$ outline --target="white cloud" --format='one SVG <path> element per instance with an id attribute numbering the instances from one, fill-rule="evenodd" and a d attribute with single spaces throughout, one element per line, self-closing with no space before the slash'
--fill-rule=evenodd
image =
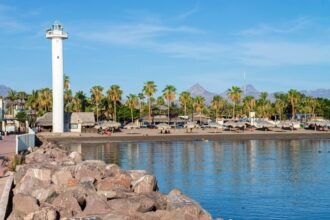
<path id="1" fill-rule="evenodd" d="M 199 8 L 197 4 L 193 7 L 193 8 L 178 15 L 178 19 L 185 19 L 189 17 L 199 11 Z"/>

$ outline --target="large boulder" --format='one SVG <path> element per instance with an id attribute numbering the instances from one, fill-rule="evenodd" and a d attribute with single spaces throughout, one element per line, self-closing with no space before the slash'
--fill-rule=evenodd
<path id="1" fill-rule="evenodd" d="M 155 176 L 150 175 L 146 175 L 137 180 L 132 183 L 132 187 L 134 192 L 139 193 L 145 193 L 154 191 L 158 190 L 157 181 Z"/>
<path id="2" fill-rule="evenodd" d="M 14 191 L 14 194 L 18 194 L 20 193 L 24 194 L 31 195 L 33 191 L 37 190 L 35 189 L 45 188 L 49 187 L 50 183 L 44 182 L 38 179 L 28 175 L 26 176 L 24 176 L 18 184 L 17 182 L 17 184 L 13 191 Z"/>
<path id="3" fill-rule="evenodd" d="M 51 182 L 51 177 L 52 171 L 50 169 L 42 168 L 32 168 L 28 169 L 25 175 L 26 176 L 30 176 L 44 182 L 49 183 Z"/>
<path id="4" fill-rule="evenodd" d="M 117 175 L 114 177 L 108 177 L 101 180 L 97 183 L 97 189 L 101 191 L 108 191 L 116 189 L 130 189 L 131 187 L 131 183 L 132 179 L 131 178 L 128 174 L 124 173 L 120 173 L 122 174 Z"/>
<path id="5" fill-rule="evenodd" d="M 69 158 L 76 163 L 78 163 L 82 162 L 82 155 L 78 152 L 74 152 L 76 151 L 72 152 L 69 154 Z"/>
<path id="6" fill-rule="evenodd" d="M 87 195 L 85 207 L 83 212 L 83 216 L 86 216 L 100 214 L 104 214 L 109 212 L 109 207 L 107 203 L 107 199 L 105 197 L 97 195 L 89 195 L 88 197 Z"/>
<path id="7" fill-rule="evenodd" d="M 38 200 L 40 202 L 38 203 L 51 202 L 57 195 L 57 194 L 55 190 L 51 188 L 39 188 L 32 192 L 32 196 Z"/>
<path id="8" fill-rule="evenodd" d="M 147 171 L 145 170 L 128 170 L 127 173 L 131 176 L 132 180 L 132 181 L 136 181 L 143 177 L 143 176 L 147 175 Z"/>
<path id="9" fill-rule="evenodd" d="M 69 218 L 73 217 L 81 213 L 81 208 L 76 198 L 70 193 L 63 193 L 56 197 L 52 203 L 53 206 L 59 211 L 61 218 L 65 218 L 63 217 Z"/>
<path id="10" fill-rule="evenodd" d="M 22 194 L 16 194 L 13 199 L 13 211 L 16 215 L 17 216 L 25 217 L 26 215 L 34 212 L 39 211 L 39 207 L 36 199 L 30 196 Z"/>
<path id="11" fill-rule="evenodd" d="M 121 170 L 119 166 L 115 164 L 110 164 L 106 166 L 104 170 L 104 177 L 112 177 L 117 175 L 121 173 Z"/>
<path id="12" fill-rule="evenodd" d="M 70 171 L 66 170 L 62 170 L 55 172 L 52 177 L 52 182 L 57 185 L 64 186 L 68 185 L 69 180 L 73 178 L 73 177 Z"/>
<path id="13" fill-rule="evenodd" d="M 92 160 L 90 161 L 84 161 L 70 168 L 73 169 L 74 175 L 75 178 L 79 180 L 83 177 L 92 177 L 99 180 L 102 179 L 104 170 L 106 165 L 105 164 L 103 161 Z"/>

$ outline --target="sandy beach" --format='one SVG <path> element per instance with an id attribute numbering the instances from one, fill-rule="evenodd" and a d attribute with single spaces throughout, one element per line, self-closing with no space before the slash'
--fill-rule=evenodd
<path id="1" fill-rule="evenodd" d="M 50 141 L 59 141 L 82 142 L 95 142 L 118 141 L 171 141 L 178 140 L 182 141 L 197 140 L 254 140 L 277 139 L 283 140 L 294 139 L 330 139 L 330 132 L 306 130 L 301 129 L 293 131 L 282 130 L 266 131 L 217 131 L 213 129 L 195 130 L 191 133 L 186 133 L 186 129 L 172 129 L 170 134 L 160 134 L 159 130 L 153 129 L 138 129 L 134 130 L 122 130 L 121 132 L 117 132 L 110 135 L 102 135 L 94 133 L 68 133 L 56 134 L 43 132 L 38 134 L 39 137 L 44 138 Z"/>

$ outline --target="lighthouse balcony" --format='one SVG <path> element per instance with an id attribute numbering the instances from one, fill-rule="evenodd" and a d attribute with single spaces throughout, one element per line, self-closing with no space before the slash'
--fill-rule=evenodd
<path id="1" fill-rule="evenodd" d="M 66 39 L 68 38 L 68 34 L 65 32 L 61 30 L 58 30 L 50 29 L 46 31 L 46 38 L 50 39 L 53 38 L 61 38 Z"/>

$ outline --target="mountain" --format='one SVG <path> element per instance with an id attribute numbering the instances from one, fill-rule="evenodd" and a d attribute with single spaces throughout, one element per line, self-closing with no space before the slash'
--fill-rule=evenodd
<path id="1" fill-rule="evenodd" d="M 205 97 L 206 104 L 210 104 L 212 100 L 214 95 L 219 95 L 227 99 L 227 91 L 225 91 L 219 94 L 211 92 L 202 87 L 200 84 L 196 84 L 191 87 L 188 90 L 191 94 L 192 97 L 201 96 Z M 330 89 L 318 89 L 314 90 L 304 90 L 299 91 L 307 96 L 311 96 L 317 98 L 326 98 L 330 99 Z M 259 97 L 260 93 L 253 85 L 249 84 L 245 87 L 241 87 L 242 91 L 246 94 L 243 96 L 253 96 L 257 99 Z M 271 101 L 275 101 L 274 93 L 269 93 L 268 97 Z M 278 92 L 281 93 L 283 92 Z"/>
<path id="2" fill-rule="evenodd" d="M 299 91 L 302 93 L 306 95 L 306 96 L 310 96 L 318 98 L 325 98 L 330 99 L 330 89 L 317 89 L 315 90 L 311 90 L 309 91 L 305 90 Z"/>
<path id="3" fill-rule="evenodd" d="M 12 89 L 4 85 L 0 85 L 0 96 L 7 96 L 8 92 Z"/>

